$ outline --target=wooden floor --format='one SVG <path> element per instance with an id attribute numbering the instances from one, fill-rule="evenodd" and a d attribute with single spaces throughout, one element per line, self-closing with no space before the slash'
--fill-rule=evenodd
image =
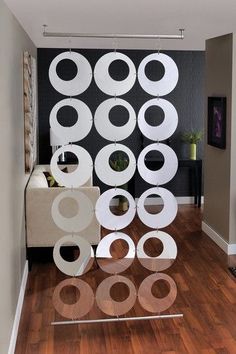
<path id="1" fill-rule="evenodd" d="M 166 354 L 185 353 L 196 354 L 205 353 L 236 354 L 236 280 L 228 270 L 228 265 L 235 266 L 236 259 L 227 257 L 201 230 L 201 210 L 193 206 L 180 206 L 177 217 L 171 225 L 163 230 L 172 235 L 178 245 L 178 256 L 175 262 L 165 273 L 170 275 L 176 282 L 178 289 L 178 294 L 175 302 L 169 310 L 164 312 L 168 314 L 183 313 L 184 318 L 144 321 L 118 322 L 112 323 L 52 326 L 51 321 L 63 319 L 54 309 L 52 303 L 52 296 L 55 286 L 66 277 L 60 273 L 52 262 L 42 263 L 35 263 L 29 275 L 15 354 L 32 354 L 36 353 L 49 354 L 72 354 L 76 353 L 85 354 L 142 354 Z M 130 269 L 122 274 L 140 283 L 149 272 L 139 265 L 136 259 Z M 136 243 L 143 234 L 150 230 L 137 219 L 124 232 L 130 235 Z M 103 272 L 94 266 L 87 274 L 80 277 L 95 287 L 104 277 Z M 135 307 L 126 316 L 147 315 L 137 301 Z M 98 317 L 105 317 L 95 305 L 94 308 L 87 318 Z M 104 235 L 108 232 L 103 230 Z"/>

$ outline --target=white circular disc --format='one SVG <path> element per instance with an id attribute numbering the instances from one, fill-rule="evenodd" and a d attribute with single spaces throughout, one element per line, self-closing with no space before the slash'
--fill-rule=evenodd
<path id="1" fill-rule="evenodd" d="M 51 159 L 50 166 L 52 174 L 56 181 L 61 185 L 69 188 L 73 187 L 75 188 L 80 186 L 86 183 L 91 176 L 92 175 L 93 165 L 92 159 L 88 152 L 83 148 L 79 146 L 75 145 L 64 145 L 55 151 Z M 62 172 L 58 166 L 58 157 L 65 152 L 72 152 L 77 156 L 79 163 L 78 167 L 72 172 L 68 173 Z"/>
<path id="2" fill-rule="evenodd" d="M 174 196 L 171 192 L 164 188 L 158 187 L 153 187 L 144 192 L 140 197 L 137 204 L 137 212 L 140 219 L 143 223 L 151 228 L 157 229 L 166 227 L 174 220 L 177 214 L 177 202 Z M 163 209 L 159 213 L 155 214 L 151 214 L 146 211 L 145 206 L 145 199 L 149 196 L 154 194 L 159 195 L 163 201 Z"/>
<path id="3" fill-rule="evenodd" d="M 67 278 L 58 284 L 54 290 L 52 300 L 54 307 L 59 314 L 64 317 L 68 318 L 72 320 L 83 317 L 85 315 L 90 311 L 94 303 L 94 294 L 89 284 L 84 281 L 80 279 L 74 278 Z M 61 297 L 61 293 L 64 287 L 69 287 L 74 288 L 78 290 L 80 295 L 78 300 L 74 303 L 70 304 L 64 302 Z M 74 290 L 71 290 L 72 295 Z"/>
<path id="4" fill-rule="evenodd" d="M 108 315 L 113 316 L 119 316 L 124 314 L 128 312 L 134 305 L 137 297 L 136 290 L 135 286 L 131 280 L 121 275 L 113 275 L 107 278 L 106 278 L 101 282 L 97 288 L 95 297 L 97 304 L 101 311 Z M 129 289 L 129 294 L 126 299 L 122 301 L 118 301 L 114 300 L 111 296 L 111 287 L 117 283 L 123 283 L 127 285 Z"/>
<path id="5" fill-rule="evenodd" d="M 92 127 L 92 114 L 90 110 L 87 105 L 83 102 L 79 100 L 72 98 L 68 98 L 58 102 L 52 109 L 50 113 L 49 122 L 50 120 L 50 126 L 53 132 L 56 136 L 60 138 L 60 140 L 66 144 L 70 142 L 76 142 L 82 139 L 88 135 Z M 68 106 L 72 107 L 76 110 L 77 114 L 77 122 L 73 126 L 69 127 L 65 127 L 60 124 L 57 119 L 57 115 L 60 108 L 65 107 L 63 106 Z"/>
<path id="6" fill-rule="evenodd" d="M 67 232 L 79 232 L 83 230 L 89 226 L 94 216 L 94 208 L 92 203 L 88 197 L 82 192 L 78 190 L 66 190 L 57 195 L 53 201 L 51 209 L 51 213 L 53 220 L 58 227 L 63 230 Z M 60 213 L 59 209 L 59 205 L 61 201 L 66 198 L 70 198 L 75 200 L 78 206 L 78 211 L 76 215 L 72 217 L 65 217 Z"/>
<path id="7" fill-rule="evenodd" d="M 178 115 L 176 110 L 174 106 L 168 101 L 164 99 L 156 99 L 156 98 L 148 101 L 142 106 L 138 114 L 138 125 L 141 132 L 144 136 L 151 140 L 157 141 L 161 141 L 166 139 L 170 137 L 175 131 L 177 127 L 178 123 Z M 153 126 L 148 124 L 145 118 L 145 113 L 148 108 L 153 106 L 158 106 L 163 110 L 164 114 L 164 119 L 161 124 L 157 126 Z"/>
<path id="8" fill-rule="evenodd" d="M 96 252 L 96 259 L 99 266 L 102 270 L 108 273 L 112 274 L 116 274 L 125 271 L 132 263 L 134 259 L 135 255 L 135 245 L 133 241 L 129 236 L 124 233 L 118 232 L 114 232 L 116 233 L 111 233 L 102 238 L 98 245 Z M 127 242 L 128 246 L 128 252 L 124 258 L 113 258 L 110 251 L 110 247 L 112 243 L 117 240 L 123 240 Z"/>
<path id="9" fill-rule="evenodd" d="M 107 229 L 112 230 L 119 230 L 124 228 L 130 224 L 134 218 L 136 211 L 136 206 L 133 198 L 130 193 L 129 193 L 123 189 L 118 188 L 108 190 L 101 195 L 97 201 L 96 205 L 95 212 L 97 219 L 101 225 Z M 122 215 L 114 215 L 110 210 L 110 201 L 115 197 L 120 195 L 126 197 L 129 203 L 129 207 L 126 213 Z"/>
<path id="10" fill-rule="evenodd" d="M 138 80 L 140 84 L 144 91 L 151 95 L 156 96 L 163 96 L 169 93 L 175 88 L 178 81 L 179 74 L 178 69 L 175 63 L 172 58 L 165 54 L 159 53 L 154 53 L 145 57 L 140 64 L 138 70 Z M 158 61 L 162 63 L 164 67 L 165 71 L 163 78 L 157 81 L 153 81 L 148 79 L 145 73 L 145 68 L 147 64 L 152 61 Z"/>
<path id="11" fill-rule="evenodd" d="M 137 165 L 140 176 L 147 182 L 154 185 L 159 185 L 164 184 L 171 180 L 175 175 L 177 171 L 178 167 L 178 160 L 176 155 L 172 148 L 165 144 L 159 143 L 155 143 L 149 145 L 141 151 L 140 156 L 139 154 Z M 145 162 L 145 157 L 149 151 L 157 151 L 161 152 L 164 158 L 164 163 L 162 167 L 158 170 L 154 171 L 147 168 Z"/>
<path id="12" fill-rule="evenodd" d="M 126 101 L 122 99 L 118 98 L 110 98 L 101 103 L 98 107 L 95 113 L 94 119 L 94 123 L 97 130 L 100 135 L 104 138 L 108 140 L 115 141 L 119 141 L 123 140 L 129 136 L 133 131 L 135 127 L 136 123 L 136 115 L 134 110 L 132 106 Z M 128 110 L 129 114 L 129 119 L 127 123 L 122 126 L 116 126 L 112 124 L 109 118 L 109 113 L 111 109 L 116 106 L 123 106 Z"/>
<path id="13" fill-rule="evenodd" d="M 170 267 L 176 258 L 177 256 L 177 248 L 176 244 L 174 240 L 168 233 L 161 231 L 151 231 L 142 236 L 137 245 L 137 257 L 140 263 L 146 268 L 152 271 L 157 272 L 164 270 Z M 163 246 L 163 250 L 161 254 L 156 257 L 151 257 L 146 254 L 144 250 L 144 243 L 151 238 L 155 238 L 161 241 Z"/>
<path id="14" fill-rule="evenodd" d="M 136 167 L 136 163 L 135 156 L 129 148 L 122 144 L 118 144 L 114 143 L 116 144 L 111 144 L 107 145 L 100 150 L 97 155 L 95 161 L 95 170 L 98 177 L 102 182 L 108 185 L 113 186 L 120 186 L 128 182 L 133 176 L 135 172 Z M 116 171 L 111 168 L 109 164 L 109 159 L 112 154 L 117 151 L 123 151 L 128 155 L 129 159 L 129 163 L 126 169 L 122 171 Z"/>
<path id="15" fill-rule="evenodd" d="M 136 78 L 136 70 L 134 65 L 130 58 L 126 55 L 118 52 L 111 52 L 102 56 L 97 62 L 95 66 L 94 73 L 94 78 L 96 83 L 100 90 L 109 95 L 114 96 L 119 96 L 124 94 L 128 92 L 133 86 L 135 82 Z M 112 79 L 109 73 L 109 67 L 111 63 L 116 60 L 122 60 L 128 65 L 129 69 L 129 73 L 126 79 L 119 81 Z"/>
<path id="16" fill-rule="evenodd" d="M 68 51 L 60 54 L 55 57 L 51 63 L 49 69 L 49 79 L 53 87 L 59 92 L 64 95 L 69 96 L 73 96 L 78 95 L 85 91 L 89 86 L 91 82 L 92 78 L 92 70 L 90 65 L 87 59 L 82 55 L 78 53 L 72 51 Z M 71 80 L 63 80 L 58 77 L 56 69 L 58 63 L 65 59 L 67 59 L 72 61 L 76 64 L 77 68 L 77 73 L 75 77 Z"/>
<path id="17" fill-rule="evenodd" d="M 65 274 L 72 276 L 79 276 L 87 272 L 91 267 L 93 263 L 94 259 L 94 254 L 93 249 L 89 243 L 83 238 L 77 235 L 66 235 L 58 240 L 55 245 L 53 251 L 53 255 L 54 261 L 59 270 Z M 60 253 L 60 249 L 64 244 L 69 244 L 78 246 L 80 253 L 79 257 L 74 261 L 67 261 L 63 259 Z"/>
<path id="18" fill-rule="evenodd" d="M 144 279 L 139 288 L 138 293 L 138 299 L 142 307 L 146 310 L 153 313 L 159 313 L 168 309 L 174 302 L 176 298 L 177 294 L 177 287 L 175 281 L 171 277 L 166 274 L 162 273 L 156 273 L 150 275 Z M 159 297 L 154 296 L 152 288 L 155 282 L 160 280 L 167 282 L 169 286 L 169 293 L 164 297 Z"/>

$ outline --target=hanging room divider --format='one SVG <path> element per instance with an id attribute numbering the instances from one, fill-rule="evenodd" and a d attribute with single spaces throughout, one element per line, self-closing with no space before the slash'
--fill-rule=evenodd
<path id="1" fill-rule="evenodd" d="M 115 321 L 137 319 L 150 319 L 182 316 L 182 314 L 162 314 L 174 303 L 178 290 L 173 279 L 163 272 L 171 266 L 177 256 L 177 248 L 173 237 L 161 229 L 172 223 L 177 213 L 177 203 L 173 193 L 161 186 L 171 180 L 176 173 L 178 165 L 177 157 L 172 148 L 163 142 L 175 132 L 178 122 L 178 115 L 174 106 L 162 97 L 171 92 L 176 86 L 178 79 L 178 70 L 174 61 L 168 56 L 159 52 L 146 56 L 139 65 L 137 72 L 134 64 L 128 56 L 116 51 L 105 54 L 98 60 L 93 71 L 87 59 L 79 53 L 72 51 L 65 51 L 52 60 L 49 70 L 49 78 L 53 88 L 66 97 L 56 104 L 51 111 L 49 119 L 51 129 L 65 144 L 54 153 L 51 160 L 51 171 L 56 181 L 67 188 L 53 201 L 51 212 L 55 224 L 66 233 L 55 245 L 53 253 L 55 263 L 59 270 L 69 277 L 56 286 L 53 296 L 53 301 L 56 311 L 67 320 L 56 321 L 52 324 L 64 324 Z M 111 188 L 100 196 L 94 209 L 90 200 L 82 191 L 77 189 L 91 177 L 93 169 L 100 180 Z M 100 224 L 111 232 L 100 240 L 95 255 L 92 246 L 79 234 L 91 223 L 94 213 Z M 109 97 L 98 106 L 93 118 L 89 107 L 78 98 L 74 98 L 87 90 L 93 78 L 98 88 Z M 107 145 L 100 150 L 93 162 L 88 151 L 79 145 L 79 141 L 89 134 L 93 124 L 100 135 L 107 140 Z M 150 99 L 142 106 L 137 115 L 130 103 L 119 97 L 131 90 L 137 79 L 144 92 L 150 95 Z M 137 161 L 131 149 L 121 143 L 135 130 L 137 124 L 142 134 L 153 142 L 142 150 Z M 132 195 L 120 187 L 129 181 L 135 174 L 136 168 L 141 177 L 153 186 L 142 194 L 136 203 Z M 145 225 L 152 229 L 141 237 L 136 246 L 130 236 L 121 231 L 132 222 L 136 214 Z M 149 273 L 138 287 L 133 281 L 132 274 L 128 277 L 120 274 L 130 267 L 135 257 Z M 57 117 L 58 110 L 64 106 L 71 106 L 76 110 L 79 120 L 71 127 L 65 127 L 59 124 Z M 65 81 L 59 77 L 56 70 L 58 63 L 66 58 L 73 61 L 77 68 L 77 75 L 71 80 Z M 91 269 L 95 258 L 99 268 L 107 275 L 95 289 L 80 277 Z M 58 165 L 58 157 L 65 152 L 72 152 L 79 161 L 77 168 L 71 173 L 62 172 Z M 114 60 L 122 60 L 128 65 L 129 73 L 125 79 L 120 81 L 114 80 L 109 73 L 109 67 Z M 129 115 L 128 121 L 122 126 L 115 126 L 109 119 L 109 111 L 117 105 L 125 107 Z M 159 81 L 152 81 L 145 75 L 145 67 L 152 61 L 158 61 L 164 66 L 165 74 Z M 59 204 L 63 199 L 70 197 L 78 204 L 78 214 L 68 219 L 60 213 Z M 145 118 L 146 109 L 153 106 L 160 107 L 164 113 L 164 120 L 159 126 L 149 125 Z M 145 163 L 145 158 L 148 153 L 155 150 L 164 156 L 164 165 L 157 171 L 150 170 Z M 128 166 L 122 171 L 114 171 L 109 162 L 110 156 L 118 151 L 128 155 Z M 127 197 L 129 207 L 124 215 L 114 215 L 110 209 L 110 201 L 117 196 Z M 158 257 L 150 257 L 145 253 L 144 244 L 150 238 L 158 239 L 162 243 L 163 251 Z M 60 253 L 61 246 L 68 244 L 79 246 L 80 254 L 76 260 L 70 262 L 63 259 Z M 163 208 L 158 214 L 150 214 L 145 207 L 146 198 L 153 195 L 161 197 L 163 201 Z M 79 300 L 73 304 L 64 304 L 60 294 L 67 285 L 78 289 L 80 294 Z M 115 240 L 122 240 L 127 243 L 128 253 L 121 259 L 112 258 L 110 247 Z M 129 295 L 124 301 L 117 301 L 111 297 L 111 287 L 117 283 L 123 283 L 129 288 Z M 169 292 L 164 298 L 155 297 L 152 292 L 153 283 L 162 280 L 168 282 Z M 125 316 L 132 308 L 137 300 L 146 312 L 147 316 Z M 111 317 L 84 318 L 96 304 L 103 314 Z"/>

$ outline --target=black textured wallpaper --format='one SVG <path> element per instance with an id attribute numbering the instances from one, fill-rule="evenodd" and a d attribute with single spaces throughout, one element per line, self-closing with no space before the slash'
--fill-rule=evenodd
<path id="1" fill-rule="evenodd" d="M 179 121 L 177 129 L 171 138 L 169 143 L 179 158 L 188 158 L 188 148 L 181 140 L 181 133 L 192 129 L 203 130 L 204 112 L 204 75 L 205 53 L 198 51 L 162 51 L 167 54 L 175 61 L 179 71 L 179 80 L 175 89 L 169 94 L 163 97 L 174 105 L 178 113 Z M 39 106 L 39 164 L 49 164 L 52 155 L 49 140 L 49 114 L 55 104 L 66 97 L 55 90 L 49 82 L 48 71 L 51 61 L 59 54 L 67 49 L 38 49 L 38 84 Z M 191 177 L 187 169 L 179 170 L 173 180 L 165 185 L 177 196 L 185 196 L 192 195 L 191 184 Z M 74 96 L 87 104 L 93 115 L 100 103 L 111 97 L 100 91 L 93 78 L 89 88 L 79 96 Z M 154 97 L 144 92 L 137 79 L 132 89 L 127 93 L 119 97 L 129 102 L 137 114 L 144 103 Z M 78 143 L 86 149 L 94 159 L 98 151 L 109 142 L 101 137 L 93 126 L 89 135 Z M 142 137 L 141 133 L 137 127 L 129 137 L 121 142 L 129 147 L 137 158 L 143 146 L 153 143 L 147 139 Z M 72 79 L 76 73 L 76 68 L 73 62 L 64 59 L 57 67 L 57 73 L 64 80 Z M 100 57 L 112 50 L 88 49 L 72 49 L 85 56 L 93 69 L 96 63 Z M 124 62 L 117 60 L 110 65 L 109 72 L 113 79 L 122 80 L 127 76 L 128 68 Z M 75 111 L 69 107 L 65 107 L 58 112 L 58 120 L 62 125 L 69 126 L 75 123 L 76 117 Z M 143 58 L 155 51 L 147 50 L 118 50 L 131 58 L 137 70 Z M 163 65 L 157 62 L 152 62 L 146 66 L 146 76 L 152 80 L 159 80 L 164 74 Z M 132 181 L 135 197 L 139 197 L 142 192 L 151 186 L 144 182 L 137 172 Z M 151 124 L 157 124 L 162 118 L 161 109 L 151 108 L 146 113 L 146 120 Z M 114 125 L 119 123 L 121 114 L 125 124 L 127 112 L 120 107 L 111 109 L 110 118 Z M 94 184 L 100 186 L 102 191 L 108 188 L 94 175 Z M 202 142 L 198 146 L 198 158 L 202 158 Z"/>

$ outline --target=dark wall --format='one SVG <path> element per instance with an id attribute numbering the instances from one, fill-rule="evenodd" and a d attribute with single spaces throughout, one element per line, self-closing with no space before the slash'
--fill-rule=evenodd
<path id="1" fill-rule="evenodd" d="M 171 138 L 170 144 L 177 154 L 178 158 L 188 158 L 188 153 L 187 146 L 181 142 L 181 133 L 192 129 L 203 130 L 204 104 L 204 52 L 192 51 L 163 51 L 163 53 L 169 54 L 176 63 L 179 70 L 179 80 L 175 89 L 169 94 L 163 97 L 171 102 L 177 110 L 179 118 L 179 122 L 177 130 Z M 39 164 L 49 163 L 51 158 L 51 148 L 49 142 L 49 117 L 52 107 L 58 102 L 66 97 L 58 92 L 51 86 L 48 76 L 48 71 L 51 61 L 60 53 L 66 51 L 66 49 L 38 49 L 38 73 L 39 115 Z M 177 174 L 171 182 L 166 185 L 176 196 L 184 196 L 191 195 L 192 191 L 190 187 L 191 181 L 188 170 L 179 170 Z M 76 97 L 86 103 L 89 107 L 93 115 L 99 104 L 110 97 L 99 90 L 93 79 L 87 91 Z M 142 105 L 147 101 L 153 98 L 142 89 L 137 80 L 135 84 L 129 92 L 121 97 L 132 105 L 137 115 Z M 86 138 L 78 143 L 88 150 L 94 160 L 97 153 L 103 146 L 108 144 L 108 141 L 102 138 L 93 126 L 92 130 Z M 137 158 L 142 148 L 152 142 L 142 136 L 137 127 L 130 137 L 121 142 L 131 148 Z M 86 57 L 93 69 L 98 59 L 104 54 L 112 50 L 86 49 L 72 49 Z M 127 68 L 123 62 L 116 61 L 109 67 L 110 75 L 117 80 L 121 80 L 126 76 Z M 60 77 L 66 80 L 73 78 L 75 68 L 73 63 L 64 61 L 58 65 L 57 70 Z M 154 52 L 146 50 L 121 50 L 119 51 L 129 56 L 137 68 L 144 57 Z M 146 75 L 153 80 L 157 80 L 161 78 L 164 73 L 162 65 L 157 63 L 150 63 L 146 68 Z M 65 108 L 59 112 L 58 117 L 59 122 L 64 125 L 71 125 L 76 121 L 75 112 L 71 109 Z M 136 173 L 136 175 L 132 182 L 135 184 L 135 196 L 137 197 L 150 186 Z M 162 112 L 155 109 L 148 110 L 146 119 L 150 122 L 157 123 L 157 116 L 160 121 Z M 125 113 L 116 108 L 111 111 L 110 119 L 115 123 L 121 115 Z M 107 189 L 105 185 L 103 184 L 94 175 L 94 184 L 100 185 L 102 190 Z M 198 158 L 202 158 L 202 144 L 198 144 Z"/>

